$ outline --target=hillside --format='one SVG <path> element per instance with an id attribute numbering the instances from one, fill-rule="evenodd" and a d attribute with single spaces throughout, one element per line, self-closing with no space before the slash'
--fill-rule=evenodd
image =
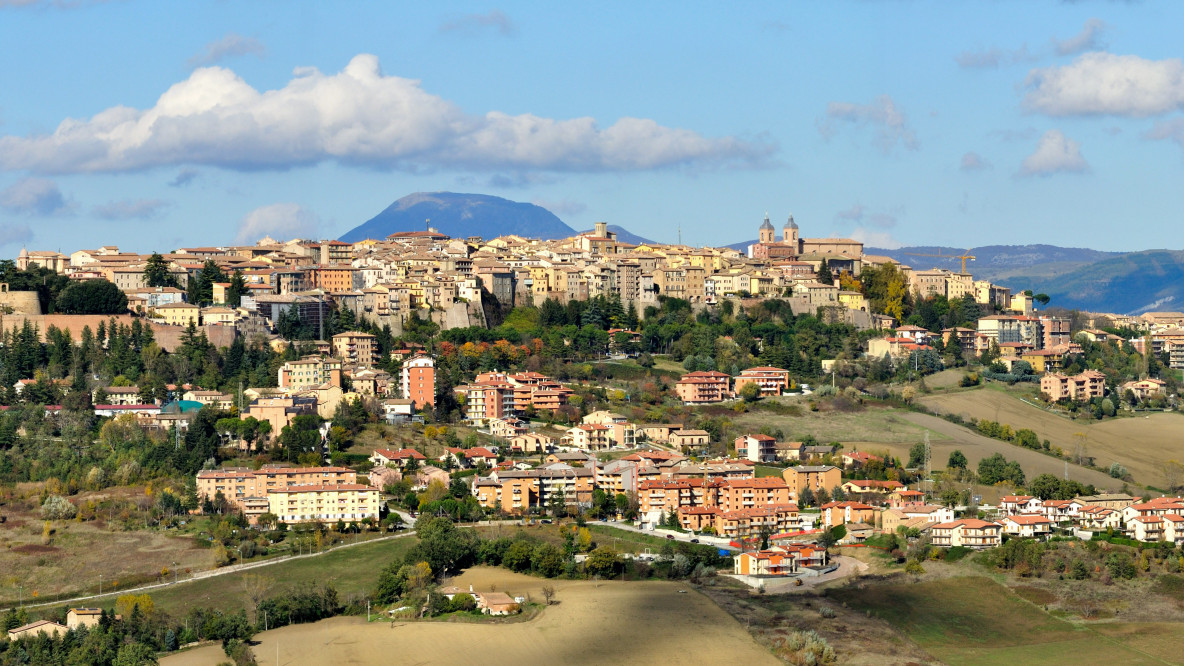
<path id="1" fill-rule="evenodd" d="M 395 232 L 410 231 L 423 231 L 428 225 L 452 237 L 478 236 L 488 238 L 512 234 L 535 238 L 554 239 L 572 236 L 577 232 L 552 213 L 536 204 L 517 202 L 489 195 L 442 192 L 427 193 L 419 192 L 402 197 L 374 217 L 342 235 L 339 239 L 345 242 L 355 242 L 369 238 L 382 239 Z"/>
<path id="2" fill-rule="evenodd" d="M 999 282 L 1015 289 L 1020 285 L 1050 295 L 1053 305 L 1073 309 L 1134 314 L 1156 310 L 1179 310 L 1184 302 L 1184 251 L 1150 250 L 1118 255 L 1104 260 L 1084 265 L 1057 275 L 1049 275 L 1038 272 L 1019 272 Z"/>

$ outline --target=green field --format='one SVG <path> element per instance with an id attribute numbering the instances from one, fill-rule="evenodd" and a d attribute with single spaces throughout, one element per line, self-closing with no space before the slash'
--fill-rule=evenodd
<path id="1" fill-rule="evenodd" d="M 280 562 L 272 565 L 224 575 L 190 581 L 145 591 L 153 600 L 157 607 L 176 617 L 184 616 L 193 607 L 209 607 L 231 611 L 247 607 L 246 580 L 261 579 L 270 586 L 270 595 L 305 584 L 330 584 L 336 587 L 342 599 L 372 589 L 379 572 L 394 559 L 399 558 L 416 542 L 413 536 L 389 540 L 336 549 L 321 555 Z M 86 601 L 85 605 L 111 607 L 121 592 Z M 48 613 L 48 607 L 40 610 Z"/>
<path id="2" fill-rule="evenodd" d="M 969 664 L 1051 664 L 1062 663 L 1097 664 L 1149 664 L 1166 662 L 1145 649 L 1144 642 L 1162 641 L 1179 630 L 1178 625 L 1139 625 L 1141 631 L 1129 633 L 1130 638 L 1105 636 L 1089 627 L 1057 619 L 1016 595 L 1005 587 L 985 577 L 963 577 L 921 583 L 866 586 L 860 589 L 850 587 L 832 590 L 830 596 L 859 611 L 863 611 L 888 622 L 936 658 L 946 663 Z"/>

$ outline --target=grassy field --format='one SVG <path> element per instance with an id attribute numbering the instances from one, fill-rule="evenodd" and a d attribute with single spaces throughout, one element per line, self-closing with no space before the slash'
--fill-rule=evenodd
<path id="1" fill-rule="evenodd" d="M 192 607 L 210 607 L 231 611 L 247 607 L 245 589 L 248 579 L 261 580 L 276 592 L 308 583 L 335 585 L 342 600 L 372 587 L 379 571 L 394 559 L 401 557 L 415 542 L 414 537 L 410 536 L 331 551 L 319 556 L 280 562 L 270 566 L 187 582 L 182 580 L 179 584 L 147 591 L 157 607 L 175 616 L 183 616 Z M 118 592 L 86 603 L 93 605 L 113 606 Z"/>
<path id="2" fill-rule="evenodd" d="M 23 600 L 97 591 L 101 575 L 106 587 L 116 584 L 124 586 L 154 582 L 164 568 L 201 570 L 213 567 L 213 556 L 210 550 L 198 547 L 192 538 L 159 531 L 147 530 L 125 531 L 110 524 L 104 519 L 85 522 L 53 521 L 50 526 L 52 533 L 47 541 L 44 536 L 44 520 L 40 517 L 35 496 L 27 499 L 9 499 L 0 510 L 7 520 L 0 524 L 0 605 L 15 604 L 22 593 L 17 586 L 23 586 Z M 105 495 L 143 496 L 142 488 L 114 488 L 99 492 L 81 494 L 79 499 L 98 499 Z"/>
<path id="3" fill-rule="evenodd" d="M 914 443 L 923 440 L 925 429 L 903 418 L 906 412 L 892 408 L 872 406 L 861 411 L 847 412 L 825 410 L 813 412 L 808 409 L 808 397 L 786 397 L 773 399 L 787 404 L 804 406 L 800 416 L 779 414 L 757 409 L 730 417 L 741 428 L 751 428 L 754 432 L 765 426 L 780 429 L 789 441 L 798 441 L 810 434 L 821 443 L 838 442 Z"/>
<path id="4" fill-rule="evenodd" d="M 1082 441 L 1100 466 L 1107 467 L 1115 461 L 1126 467 L 1137 482 L 1159 486 L 1163 484 L 1161 465 L 1165 460 L 1182 458 L 1181 447 L 1184 442 L 1184 418 L 1180 414 L 1164 413 L 1099 421 L 1072 420 L 1025 403 L 1003 387 L 991 385 L 973 390 L 926 396 L 920 399 L 921 403 L 938 412 L 959 414 L 966 418 L 987 419 L 1010 425 L 1014 428 L 1029 428 L 1036 432 L 1041 440 L 1045 439 L 1067 451 L 1073 451 L 1076 444 Z"/>
<path id="5" fill-rule="evenodd" d="M 870 612 L 872 616 L 884 619 L 937 659 L 947 663 L 970 664 L 1049 664 L 1071 662 L 1085 664 L 1146 664 L 1163 662 L 1147 653 L 1135 633 L 1126 639 L 1107 637 L 1088 628 L 1055 618 L 987 578 L 969 577 L 910 584 L 882 585 L 832 590 L 830 596 L 859 611 Z M 1160 641 L 1171 635 L 1167 629 L 1137 625 Z"/>
<path id="6" fill-rule="evenodd" d="M 360 618 L 337 618 L 309 625 L 291 626 L 258 635 L 254 650 L 261 663 L 274 663 L 278 644 L 280 664 L 361 664 L 384 663 L 429 664 L 489 663 L 552 664 L 631 664 L 710 663 L 776 664 L 781 663 L 751 638 L 742 625 L 701 594 L 683 583 L 667 582 L 626 583 L 598 581 L 551 581 L 478 566 L 451 580 L 450 584 L 486 591 L 491 589 L 540 601 L 542 585 L 554 585 L 557 602 L 529 621 L 499 620 L 488 622 L 366 622 Z M 220 646 L 214 645 L 167 657 L 160 662 L 167 666 L 195 666 L 216 664 L 226 660 Z"/>

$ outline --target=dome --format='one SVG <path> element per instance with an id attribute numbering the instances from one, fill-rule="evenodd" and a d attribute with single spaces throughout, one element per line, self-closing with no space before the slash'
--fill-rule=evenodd
<path id="1" fill-rule="evenodd" d="M 765 215 L 764 221 L 759 230 L 774 230 L 774 228 L 771 224 L 768 214 Z"/>
<path id="2" fill-rule="evenodd" d="M 19 258 L 27 258 L 28 256 L 28 252 L 26 248 L 22 247 L 22 248 L 19 254 Z"/>
<path id="3" fill-rule="evenodd" d="M 786 229 L 797 229 L 799 228 L 794 219 L 792 213 L 788 219 L 784 227 Z"/>

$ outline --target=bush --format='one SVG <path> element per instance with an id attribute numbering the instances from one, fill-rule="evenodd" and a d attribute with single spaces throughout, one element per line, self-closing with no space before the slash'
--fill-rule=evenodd
<path id="1" fill-rule="evenodd" d="M 66 498 L 59 495 L 49 495 L 41 505 L 41 512 L 44 518 L 51 520 L 68 520 L 74 518 L 77 513 L 77 508 L 70 502 Z"/>

